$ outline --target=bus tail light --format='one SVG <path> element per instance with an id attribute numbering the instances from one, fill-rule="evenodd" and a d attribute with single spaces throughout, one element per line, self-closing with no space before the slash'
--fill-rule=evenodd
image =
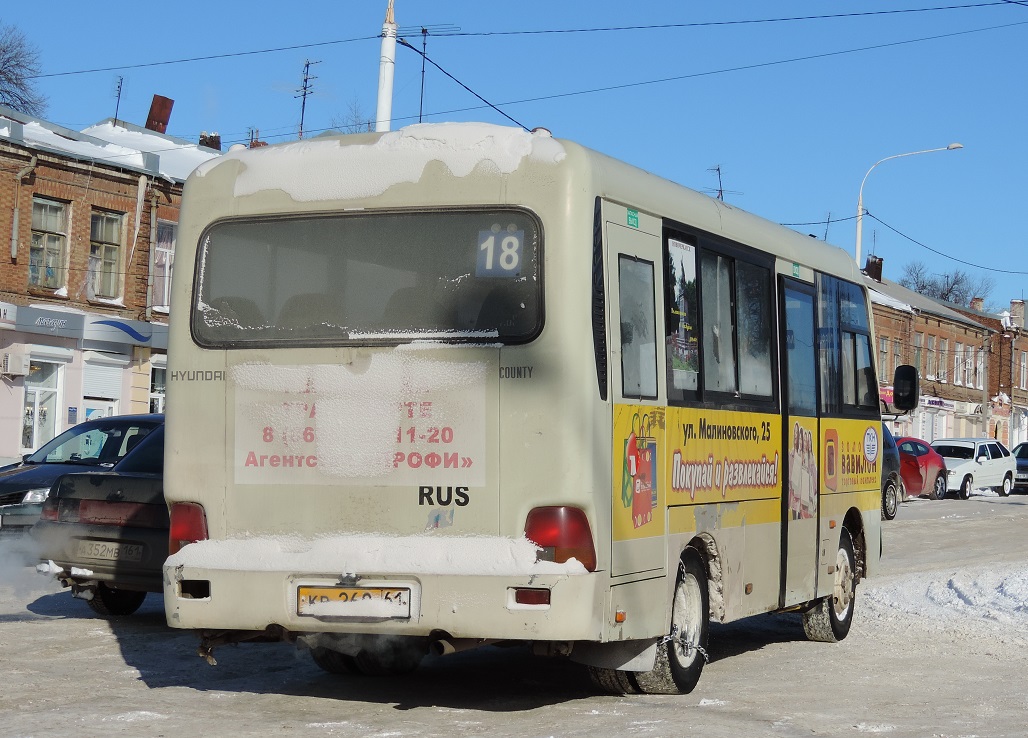
<path id="1" fill-rule="evenodd" d="M 171 506 L 170 515 L 169 548 L 169 556 L 178 552 L 187 544 L 208 539 L 208 533 L 205 512 L 202 506 L 196 503 L 175 503 Z"/>
<path id="2" fill-rule="evenodd" d="M 584 511 L 578 508 L 563 506 L 536 507 L 529 513 L 525 526 L 525 536 L 543 549 L 539 554 L 540 559 L 563 563 L 574 557 L 589 571 L 596 571 L 596 555 L 589 523 Z"/>

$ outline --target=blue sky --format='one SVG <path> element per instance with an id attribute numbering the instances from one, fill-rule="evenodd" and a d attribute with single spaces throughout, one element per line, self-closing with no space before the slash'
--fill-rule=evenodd
<path id="1" fill-rule="evenodd" d="M 989 304 L 1000 308 L 1028 294 L 1028 261 L 1022 219 L 1028 194 L 1028 82 L 1028 2 L 837 1 L 708 3 L 521 0 L 517 3 L 396 0 L 396 22 L 418 49 L 427 26 L 427 55 L 449 74 L 529 128 L 538 126 L 701 191 L 715 193 L 720 169 L 725 201 L 854 252 L 858 192 L 866 171 L 884 157 L 961 143 L 964 149 L 892 159 L 874 168 L 864 187 L 863 253 L 883 257 L 886 277 L 898 280 L 906 263 L 921 260 L 934 274 L 959 270 L 995 278 Z M 104 7 L 65 3 L 51 14 L 23 2 L 0 11 L 0 22 L 17 26 L 40 51 L 44 74 L 37 86 L 50 100 L 46 118 L 76 130 L 115 115 L 117 77 L 123 78 L 118 118 L 143 125 L 154 93 L 175 100 L 168 133 L 196 141 L 201 131 L 218 131 L 226 145 L 247 140 L 253 128 L 269 143 L 295 140 L 300 120 L 300 90 L 305 60 L 315 62 L 304 122 L 306 136 L 348 123 L 354 104 L 369 118 L 376 110 L 380 32 L 387 0 L 336 2 L 312 0 L 291 9 L 227 0 Z M 422 58 L 409 49 L 397 48 L 393 127 L 423 120 L 509 122 L 429 64 L 421 98 Z M 535 32 L 643 26 L 667 27 L 566 33 Z"/>

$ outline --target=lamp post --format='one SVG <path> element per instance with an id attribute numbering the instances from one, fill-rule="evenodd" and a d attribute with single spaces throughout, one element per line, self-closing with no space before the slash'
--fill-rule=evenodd
<path id="1" fill-rule="evenodd" d="M 858 267 L 860 267 L 861 253 L 862 221 L 863 210 L 862 197 L 863 186 L 868 176 L 875 167 L 884 162 L 893 159 L 921 154 L 943 151 L 955 150 L 963 148 L 962 144 L 958 143 L 951 143 L 948 146 L 900 154 L 883 158 L 870 167 L 862 180 L 859 192 L 857 209 L 856 222 L 855 257 Z"/>

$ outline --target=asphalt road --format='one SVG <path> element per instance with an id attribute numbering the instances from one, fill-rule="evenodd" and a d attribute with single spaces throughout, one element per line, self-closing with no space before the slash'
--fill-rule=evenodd
<path id="1" fill-rule="evenodd" d="M 1028 691 L 1023 674 L 1028 645 L 1028 603 L 997 612 L 995 599 L 1028 580 L 1028 495 L 1005 498 L 990 496 L 905 503 L 895 521 L 885 522 L 884 574 L 858 587 L 856 617 L 850 636 L 839 645 L 807 642 L 797 616 L 764 616 L 712 628 L 711 659 L 696 690 L 691 695 L 614 697 L 593 695 L 574 664 L 533 657 L 521 648 L 489 648 L 426 660 L 416 673 L 402 678 L 378 679 L 327 675 L 292 646 L 251 644 L 219 649 L 215 667 L 196 657 L 194 635 L 165 627 L 161 597 L 152 594 L 139 613 L 116 623 L 103 620 L 57 585 L 3 554 L 7 564 L 0 569 L 0 736 L 180 736 L 321 735 L 373 737 L 398 736 L 859 736 L 1028 736 Z"/>

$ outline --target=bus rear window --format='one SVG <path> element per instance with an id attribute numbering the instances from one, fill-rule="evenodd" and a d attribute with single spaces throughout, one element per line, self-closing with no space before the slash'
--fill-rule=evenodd
<path id="1" fill-rule="evenodd" d="M 535 217 L 523 210 L 493 210 L 388 212 L 230 220 L 212 224 L 201 237 L 191 328 L 197 344 L 209 347 L 279 344 L 304 345 L 390 344 L 421 340 L 521 343 L 531 340 L 541 330 L 542 298 L 540 263 L 541 229 Z"/>

